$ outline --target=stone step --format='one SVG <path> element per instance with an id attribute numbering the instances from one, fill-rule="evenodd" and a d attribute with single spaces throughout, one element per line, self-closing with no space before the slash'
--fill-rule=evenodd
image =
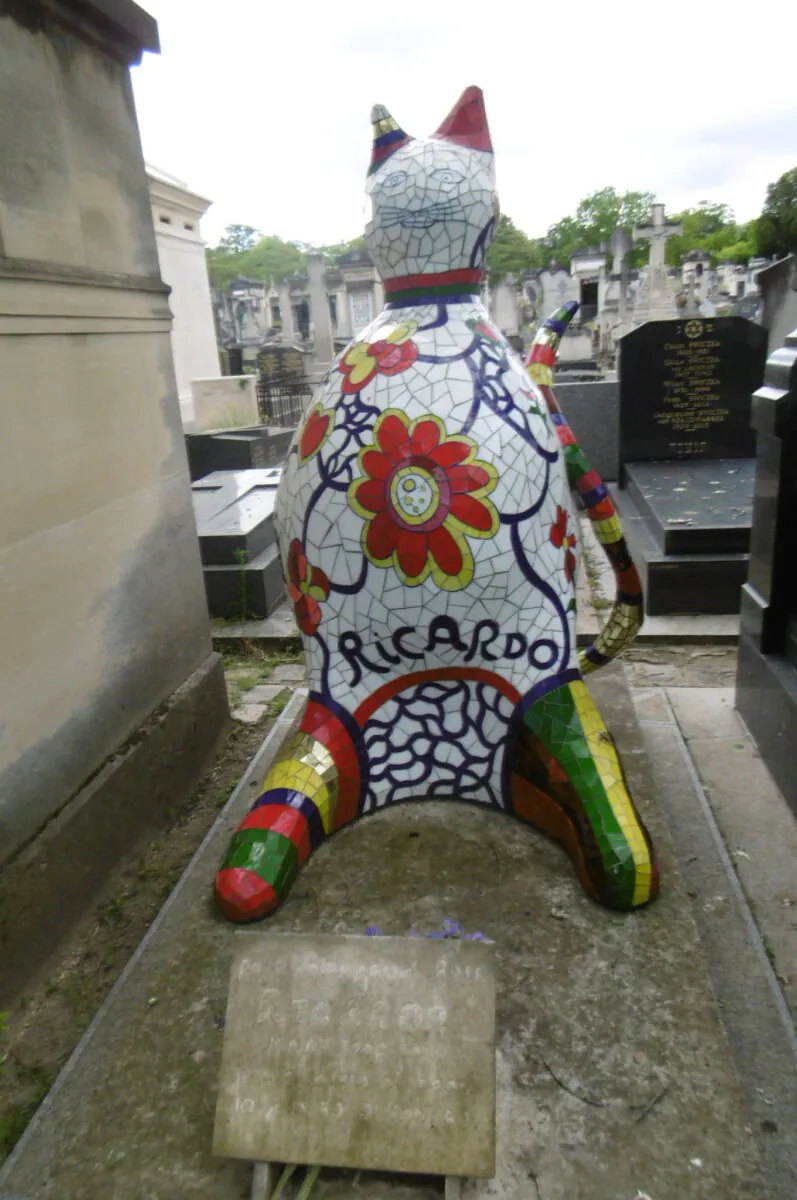
<path id="1" fill-rule="evenodd" d="M 203 569 L 205 586 L 210 616 L 232 620 L 263 619 L 273 613 L 285 596 L 285 588 L 277 544 L 273 543 L 244 565 L 205 565 Z"/>
<path id="2" fill-rule="evenodd" d="M 619 513 L 630 551 L 642 578 L 646 614 L 652 616 L 679 614 L 732 614 L 740 612 L 741 589 L 747 578 L 749 555 L 742 553 L 708 554 L 666 554 L 657 541 L 645 517 L 628 493 L 615 485 L 609 485 L 609 490 Z"/>

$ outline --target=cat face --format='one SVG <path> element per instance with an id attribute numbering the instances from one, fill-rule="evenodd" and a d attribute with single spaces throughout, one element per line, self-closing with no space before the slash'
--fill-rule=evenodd
<path id="1" fill-rule="evenodd" d="M 365 230 L 366 244 L 383 279 L 406 275 L 440 273 L 462 268 L 482 267 L 497 215 L 493 152 L 473 145 L 490 146 L 480 91 L 468 89 L 436 135 L 426 139 L 409 139 L 383 108 L 374 109 L 375 149 L 366 191 L 372 203 L 372 217 Z"/>

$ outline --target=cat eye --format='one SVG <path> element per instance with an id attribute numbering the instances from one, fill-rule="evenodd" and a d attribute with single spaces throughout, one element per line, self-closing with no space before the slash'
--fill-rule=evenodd
<path id="1" fill-rule="evenodd" d="M 403 171 L 399 171 L 393 173 L 385 179 L 382 186 L 386 188 L 394 189 L 406 181 L 407 177 L 407 173 Z"/>
<path id="2" fill-rule="evenodd" d="M 453 185 L 461 181 L 463 176 L 460 172 L 447 168 L 438 168 L 431 173 L 431 178 L 441 185 Z"/>

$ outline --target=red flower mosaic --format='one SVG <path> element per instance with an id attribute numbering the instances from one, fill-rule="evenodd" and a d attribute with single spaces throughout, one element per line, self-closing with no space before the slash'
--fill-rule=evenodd
<path id="1" fill-rule="evenodd" d="M 298 450 L 299 462 L 303 464 L 319 451 L 329 434 L 334 423 L 334 411 L 325 409 L 319 403 L 308 413 L 298 438 Z"/>
<path id="2" fill-rule="evenodd" d="M 405 322 L 385 332 L 385 336 L 372 343 L 354 343 L 344 355 L 338 367 L 345 377 L 341 390 L 348 395 L 359 391 L 378 374 L 395 375 L 409 368 L 417 360 L 418 350 L 411 338 L 417 327 L 416 322 Z"/>
<path id="3" fill-rule="evenodd" d="M 550 531 L 550 540 L 556 548 L 564 548 L 564 566 L 565 576 L 569 583 L 573 578 L 576 568 L 576 558 L 573 548 L 576 544 L 576 538 L 574 534 L 568 532 L 568 512 L 561 506 L 557 506 L 557 518 Z"/>
<path id="4" fill-rule="evenodd" d="M 486 498 L 496 485 L 498 475 L 494 466 L 476 459 L 477 446 L 465 435 L 447 435 L 442 419 L 429 415 L 411 422 L 401 410 L 388 409 L 379 417 L 374 428 L 374 443 L 361 451 L 357 461 L 362 475 L 351 483 L 348 494 L 352 509 L 367 522 L 362 535 L 365 555 L 377 568 L 393 566 L 403 583 L 413 587 L 423 582 L 430 573 L 439 587 L 452 591 L 467 586 L 474 574 L 474 561 L 467 537 L 488 538 L 495 535 L 500 520 L 493 504 Z"/>
<path id="5" fill-rule="evenodd" d="M 317 630 L 321 620 L 320 602 L 327 599 L 330 589 L 329 579 L 323 571 L 309 564 L 299 539 L 294 539 L 289 546 L 287 569 L 287 590 L 294 607 L 296 621 L 301 631 L 311 637 Z"/>

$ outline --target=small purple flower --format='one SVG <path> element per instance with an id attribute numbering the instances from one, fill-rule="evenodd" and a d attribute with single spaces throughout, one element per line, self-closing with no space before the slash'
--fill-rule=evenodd
<path id="1" fill-rule="evenodd" d="M 365 930 L 365 935 L 370 937 L 377 936 L 382 936 L 383 932 L 381 928 L 374 925 L 368 925 Z"/>
<path id="2" fill-rule="evenodd" d="M 442 927 L 448 935 L 453 936 L 463 933 L 464 927 L 460 922 L 451 919 L 447 919 L 442 922 Z"/>
<path id="3" fill-rule="evenodd" d="M 481 932 L 476 932 L 472 933 L 464 933 L 461 940 L 472 940 L 488 942 L 492 941 L 488 937 Z"/>
<path id="4" fill-rule="evenodd" d="M 439 932 L 433 932 L 426 934 L 427 938 L 432 939 L 447 939 L 450 935 L 444 931 Z"/>

